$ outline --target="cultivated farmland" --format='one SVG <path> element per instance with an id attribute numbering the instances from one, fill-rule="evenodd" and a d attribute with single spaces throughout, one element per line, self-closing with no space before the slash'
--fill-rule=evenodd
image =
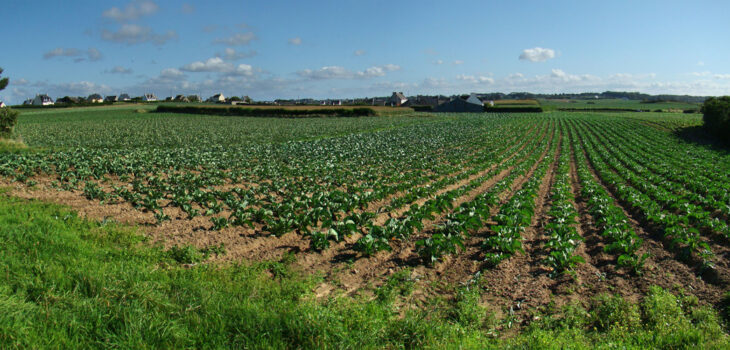
<path id="1" fill-rule="evenodd" d="M 704 305 L 719 305 L 730 281 L 728 262 L 730 230 L 730 155 L 680 137 L 679 129 L 699 125 L 699 116 L 676 114 L 613 114 L 557 112 L 540 114 L 435 114 L 345 118 L 281 119 L 143 113 L 133 110 L 94 110 L 75 113 L 24 114 L 17 129 L 34 152 L 0 153 L 0 176 L 15 196 L 65 203 L 92 220 L 138 224 L 152 243 L 174 253 L 189 249 L 207 252 L 205 260 L 182 261 L 190 266 L 234 264 L 245 261 L 290 261 L 293 269 L 322 277 L 313 290 L 316 299 L 344 295 L 370 295 L 397 276 L 414 282 L 416 302 L 426 302 L 431 295 L 453 295 L 456 286 L 479 282 L 484 286 L 482 298 L 521 322 L 530 322 L 532 310 L 586 301 L 605 292 L 615 292 L 636 301 L 655 285 L 695 297 Z"/>

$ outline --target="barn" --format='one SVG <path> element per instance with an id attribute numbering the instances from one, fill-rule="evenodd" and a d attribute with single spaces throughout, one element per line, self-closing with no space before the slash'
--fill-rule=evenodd
<path id="1" fill-rule="evenodd" d="M 34 105 L 43 106 L 50 105 L 54 105 L 54 101 L 46 94 L 39 94 L 32 100 L 31 104 Z"/>
<path id="2" fill-rule="evenodd" d="M 433 110 L 436 112 L 467 112 L 476 113 L 483 112 L 484 110 L 483 102 L 473 94 L 468 97 L 469 98 L 463 99 L 458 97 L 446 102 L 439 105 Z"/>

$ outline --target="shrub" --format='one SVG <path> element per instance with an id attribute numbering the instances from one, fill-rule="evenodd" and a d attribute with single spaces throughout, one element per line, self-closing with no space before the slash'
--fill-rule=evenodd
<path id="1" fill-rule="evenodd" d="M 644 312 L 645 324 L 655 330 L 665 333 L 678 329 L 685 328 L 689 328 L 689 321 L 685 318 L 684 313 L 675 296 L 669 292 L 653 285 L 650 289 L 649 295 L 645 298 L 642 304 L 642 308 Z"/>
<path id="2" fill-rule="evenodd" d="M 703 105 L 701 109 L 705 128 L 711 133 L 730 143 L 730 96 L 717 97 L 708 98 Z"/>
<path id="3" fill-rule="evenodd" d="M 7 135 L 11 134 L 14 127 L 17 121 L 18 112 L 12 109 L 8 108 L 0 108 L 0 136 Z"/>
<path id="4" fill-rule="evenodd" d="M 610 295 L 604 294 L 599 296 L 594 300 L 592 314 L 592 320 L 596 328 L 600 330 L 607 330 L 615 328 L 630 329 L 634 329 L 639 327 L 641 323 L 639 310 L 637 306 L 630 303 L 618 295 Z"/>
<path id="5" fill-rule="evenodd" d="M 201 262 L 205 259 L 205 255 L 197 249 L 191 245 L 187 245 L 182 247 L 174 246 L 169 249 L 168 253 L 171 258 L 179 263 L 184 264 L 193 264 Z"/>

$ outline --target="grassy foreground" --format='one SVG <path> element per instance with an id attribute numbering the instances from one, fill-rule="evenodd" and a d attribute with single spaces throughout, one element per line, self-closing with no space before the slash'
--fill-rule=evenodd
<path id="1" fill-rule="evenodd" d="M 540 315 L 532 325 L 511 337 L 500 336 L 498 329 L 506 329 L 510 319 L 496 320 L 489 308 L 479 303 L 479 284 L 461 290 L 456 300 L 434 300 L 418 311 L 399 311 L 397 300 L 408 293 L 408 281 L 394 279 L 375 292 L 376 298 L 340 297 L 318 302 L 310 293 L 318 279 L 299 276 L 288 268 L 286 261 L 216 268 L 202 264 L 187 268 L 171 258 L 171 254 L 145 244 L 132 228 L 112 224 L 84 221 L 63 207 L 37 202 L 29 202 L 0 194 L 0 348 L 315 348 L 563 348 L 644 348 L 649 347 L 680 348 L 698 345 L 704 348 L 726 348 L 730 343 L 717 313 L 711 308 L 697 306 L 695 300 L 655 289 L 639 304 L 632 304 L 618 297 L 604 296 L 595 300 L 587 310 L 578 305 Z"/>

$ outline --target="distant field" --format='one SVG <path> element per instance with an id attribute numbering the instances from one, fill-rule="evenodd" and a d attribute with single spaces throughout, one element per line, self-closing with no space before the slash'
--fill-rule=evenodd
<path id="1" fill-rule="evenodd" d="M 560 109 L 564 108 L 573 109 L 629 109 L 652 110 L 660 109 L 664 110 L 675 109 L 679 110 L 690 109 L 699 109 L 699 104 L 679 102 L 668 102 L 646 103 L 636 100 L 607 99 L 585 100 L 561 100 L 541 99 L 539 101 L 543 108 L 550 109 Z"/>
<path id="2" fill-rule="evenodd" d="M 517 106 L 521 107 L 526 106 L 534 107 L 532 106 L 538 106 L 541 104 L 536 100 L 532 99 L 514 100 L 504 99 L 506 100 L 495 100 L 494 102 L 495 106 L 504 107 Z"/>

